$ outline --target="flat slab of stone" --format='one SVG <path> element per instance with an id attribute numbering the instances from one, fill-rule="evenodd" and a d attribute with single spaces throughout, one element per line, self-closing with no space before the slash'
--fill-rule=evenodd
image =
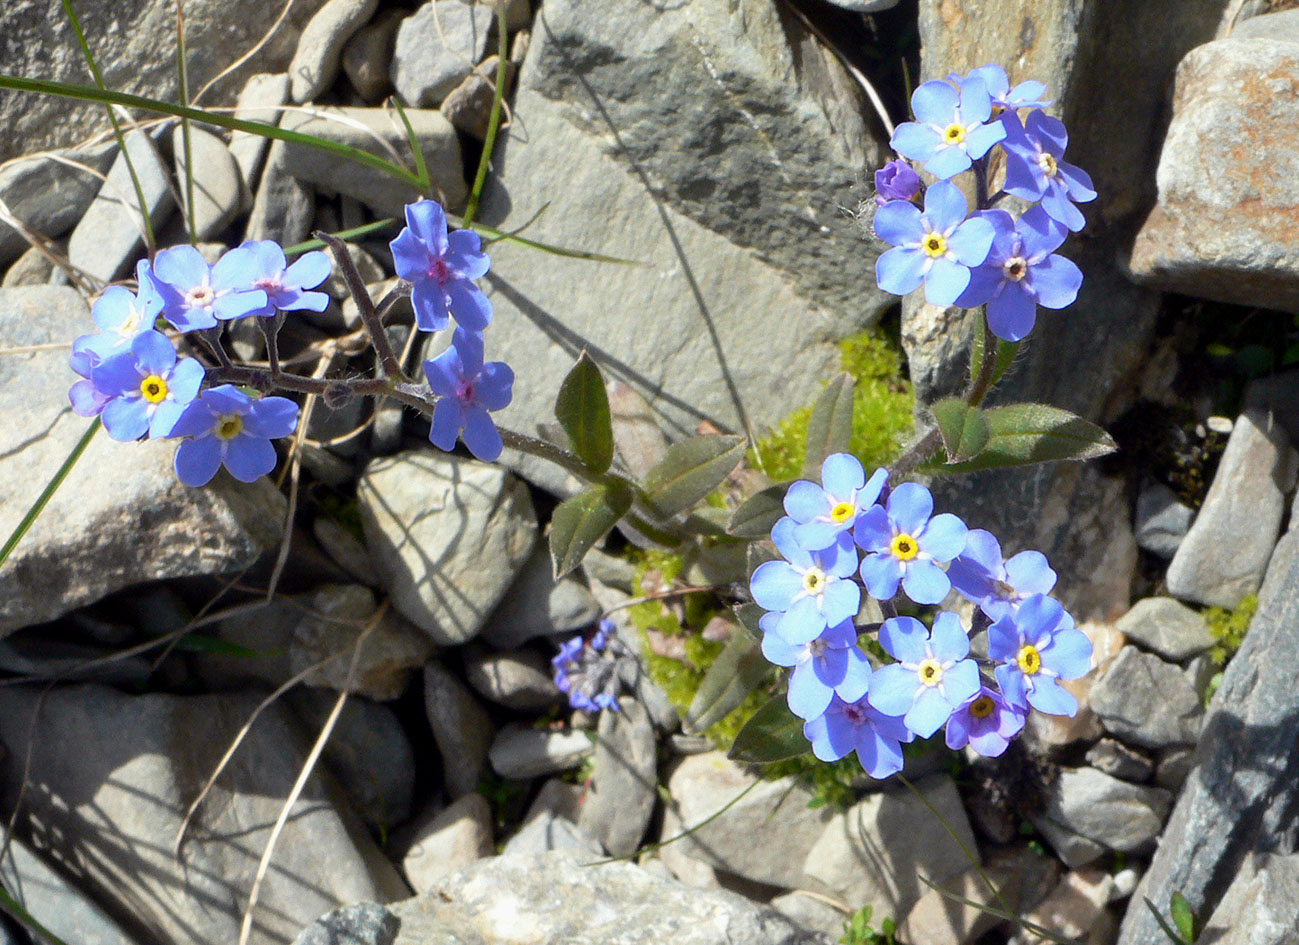
<path id="1" fill-rule="evenodd" d="M 1090 705 L 1107 731 L 1126 742 L 1150 749 L 1160 749 L 1180 744 L 1193 745 L 1198 737 L 1205 710 L 1194 683 L 1181 668 L 1134 647 L 1125 647 L 1102 677 L 1092 686 L 1089 696 Z"/>
<path id="2" fill-rule="evenodd" d="M 116 156 L 116 145 L 112 144 L 86 151 L 74 151 L 51 155 L 37 155 L 8 164 L 0 173 L 0 199 L 15 217 L 40 234 L 54 238 L 61 236 L 80 219 L 102 186 L 95 172 L 107 173 Z M 6 222 L 0 221 L 0 266 L 17 259 L 29 246 L 27 240 Z"/>
<path id="3" fill-rule="evenodd" d="M 1094 861 L 1106 850 L 1125 852 L 1144 852 L 1150 849 L 1167 816 L 1171 798 L 1168 792 L 1160 788 L 1130 784 L 1091 768 L 1062 768 L 1049 790 L 1046 808 L 1031 821 L 1046 837 L 1067 866 L 1076 867 Z"/>
<path id="4" fill-rule="evenodd" d="M 1116 628 L 1133 642 L 1169 660 L 1181 662 L 1207 650 L 1214 644 L 1215 639 L 1208 629 L 1204 619 L 1199 613 L 1171 597 L 1153 597 L 1138 601 L 1129 612 L 1116 622 Z"/>

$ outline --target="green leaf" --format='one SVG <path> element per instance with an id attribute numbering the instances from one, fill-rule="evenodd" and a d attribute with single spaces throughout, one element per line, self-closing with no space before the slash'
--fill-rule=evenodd
<path id="1" fill-rule="evenodd" d="M 1173 922 L 1181 936 L 1185 945 L 1194 945 L 1195 939 L 1195 922 L 1193 913 L 1185 896 L 1177 891 L 1173 891 L 1170 902 L 1170 912 Z"/>
<path id="2" fill-rule="evenodd" d="M 175 649 L 203 653 L 210 653 L 237 658 L 255 658 L 268 655 L 268 651 L 255 649 L 215 637 L 194 633 L 190 633 L 176 641 Z"/>
<path id="3" fill-rule="evenodd" d="M 808 423 L 807 446 L 803 469 L 803 477 L 810 480 L 819 480 L 822 462 L 831 454 L 850 451 L 852 434 L 855 379 L 845 372 L 833 377 L 815 401 Z"/>
<path id="4" fill-rule="evenodd" d="M 767 612 L 755 603 L 745 603 L 734 606 L 733 611 L 741 626 L 756 640 L 760 642 L 763 635 L 760 625 L 760 619 Z"/>
<path id="5" fill-rule="evenodd" d="M 1159 911 L 1153 902 L 1147 897 L 1143 897 L 1144 902 L 1154 917 L 1157 923 L 1165 934 L 1174 945 L 1188 945 L 1182 938 L 1178 930 L 1174 929 Z"/>
<path id="6" fill-rule="evenodd" d="M 951 462 L 965 461 L 974 458 L 987 445 L 990 435 L 989 423 L 979 408 L 970 406 L 961 398 L 947 398 L 934 403 L 930 408 L 942 436 L 945 449 Z"/>
<path id="7" fill-rule="evenodd" d="M 4 888 L 0 886 L 0 910 L 10 915 L 18 922 L 34 933 L 50 945 L 67 945 L 67 943 L 44 926 L 33 916 Z"/>
<path id="8" fill-rule="evenodd" d="M 647 502 L 659 515 L 673 515 L 701 500 L 716 488 L 739 463 L 744 456 L 745 440 L 737 436 L 697 436 L 676 444 L 669 448 L 665 456 L 646 476 L 644 490 Z"/>
<path id="9" fill-rule="evenodd" d="M 1039 404 L 1018 404 L 982 411 L 991 431 L 986 445 L 976 458 L 962 462 L 942 464 L 929 463 L 924 470 L 933 473 L 969 472 L 985 469 L 1020 466 L 1049 461 L 1090 459 L 1112 453 L 1117 447 L 1113 440 L 1103 429 L 1063 409 Z"/>
<path id="10" fill-rule="evenodd" d="M 573 451 L 596 475 L 606 473 L 612 462 L 614 446 L 610 408 L 602 375 L 593 361 L 584 350 L 561 385 L 555 407 L 555 416 L 567 434 Z"/>
<path id="11" fill-rule="evenodd" d="M 992 379 L 992 383 L 996 384 L 1000 381 L 1012 364 L 1019 348 L 1019 342 L 1012 342 L 1002 339 L 998 339 L 997 350 Z"/>
<path id="12" fill-rule="evenodd" d="M 751 542 L 747 549 L 747 570 L 750 577 L 757 568 L 768 561 L 781 560 L 781 557 L 771 542 Z"/>
<path id="13" fill-rule="evenodd" d="M 767 764 L 800 756 L 810 751 L 810 744 L 803 733 L 803 722 L 790 711 L 784 694 L 778 694 L 759 708 L 738 733 L 728 754 L 729 759 L 742 763 Z"/>
<path id="14" fill-rule="evenodd" d="M 762 654 L 759 642 L 748 633 L 737 627 L 721 652 L 707 671 L 685 715 L 682 728 L 690 735 L 705 730 L 735 710 L 766 678 L 771 671 L 771 665 Z"/>
<path id="15" fill-rule="evenodd" d="M 775 523 L 784 515 L 783 498 L 788 488 L 788 484 L 778 484 L 763 489 L 746 499 L 732 514 L 726 531 L 735 538 L 760 539 L 768 538 Z"/>
<path id="16" fill-rule="evenodd" d="M 549 540 L 555 579 L 559 578 L 575 569 L 592 546 L 607 534 L 632 505 L 630 491 L 616 483 L 592 486 L 561 503 L 553 513 Z"/>

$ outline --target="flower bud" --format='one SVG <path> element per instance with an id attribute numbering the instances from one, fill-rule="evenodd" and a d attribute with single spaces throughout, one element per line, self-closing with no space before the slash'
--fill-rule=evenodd
<path id="1" fill-rule="evenodd" d="M 921 185 L 921 179 L 914 169 L 906 161 L 894 159 L 875 172 L 876 202 L 881 206 L 892 200 L 913 200 L 918 193 Z"/>
<path id="2" fill-rule="evenodd" d="M 326 387 L 322 395 L 323 402 L 330 410 L 337 410 L 347 405 L 355 394 L 349 385 L 340 382 L 333 383 Z"/>

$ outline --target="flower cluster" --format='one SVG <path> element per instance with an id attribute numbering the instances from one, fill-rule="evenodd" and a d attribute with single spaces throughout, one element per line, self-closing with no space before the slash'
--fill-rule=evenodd
<path id="1" fill-rule="evenodd" d="M 613 622 L 607 618 L 600 621 L 596 632 L 588 638 L 581 635 L 575 636 L 563 644 L 552 662 L 555 683 L 562 692 L 566 693 L 573 708 L 596 713 L 602 709 L 621 710 L 617 698 L 622 679 L 621 665 L 636 658 L 618 636 Z"/>
<path id="2" fill-rule="evenodd" d="M 1073 716 L 1078 704 L 1059 681 L 1080 678 L 1090 669 L 1091 643 L 1050 593 L 1056 577 L 1042 554 L 1028 550 L 1004 561 L 998 541 L 986 531 L 971 530 L 952 513 L 933 514 L 932 496 L 924 486 L 909 482 L 890 487 L 883 469 L 867 478 L 860 462 L 846 453 L 826 458 L 820 483 L 799 480 L 790 487 L 784 499 L 785 516 L 774 525 L 771 537 L 782 559 L 761 564 L 749 583 L 754 601 L 768 612 L 761 619 L 763 654 L 776 665 L 791 667 L 787 698 L 818 758 L 830 762 L 855 751 L 866 773 L 881 779 L 902 769 L 902 743 L 931 736 L 945 726 L 946 745 L 995 757 L 1024 726 L 1030 709 Z M 972 658 L 969 637 L 956 612 L 938 612 L 929 628 L 915 617 L 893 616 L 878 625 L 878 643 L 894 661 L 875 670 L 860 644 L 856 619 L 865 591 L 889 613 L 899 588 L 914 604 L 937 605 L 954 589 L 978 606 L 988 623 L 988 658 Z"/>
<path id="3" fill-rule="evenodd" d="M 1074 263 L 1055 253 L 1069 233 L 1083 228 L 1085 221 L 1076 203 L 1092 201 L 1097 195 L 1086 172 L 1062 160 L 1068 139 L 1062 122 L 1045 114 L 1045 86 L 1032 80 L 1012 87 L 1000 66 L 986 65 L 961 76 L 922 83 L 910 99 L 916 120 L 898 125 L 890 144 L 903 159 L 891 161 L 876 173 L 875 233 L 892 247 L 877 260 L 877 283 L 887 292 L 903 296 L 923 286 L 929 304 L 970 308 L 986 304 L 989 330 L 999 338 L 1018 342 L 1034 328 L 1037 306 L 1060 310 L 1075 301 L 1083 277 Z M 986 193 L 991 152 L 999 146 L 1005 154 L 1005 179 L 1002 191 L 990 198 Z M 979 199 L 972 213 L 963 193 L 950 179 L 968 170 L 975 175 Z M 1018 218 L 991 206 L 1006 194 L 1034 203 Z M 939 179 L 927 188 L 909 161 Z"/>
<path id="4" fill-rule="evenodd" d="M 270 345 L 287 312 L 324 310 L 331 300 L 320 288 L 333 271 L 325 252 L 306 252 L 290 265 L 283 248 L 273 241 L 248 241 L 209 264 L 193 246 L 175 246 L 137 264 L 135 292 L 119 285 L 109 286 L 91 309 L 97 332 L 76 338 L 69 364 L 80 377 L 68 395 L 76 414 L 101 418 L 108 435 L 120 441 L 167 438 L 181 439 L 174 464 L 180 480 L 193 487 L 208 483 L 222 465 L 239 480 L 252 481 L 272 471 L 277 460 L 271 440 L 291 435 L 298 425 L 298 405 L 291 400 L 222 381 L 233 367 L 221 348 L 220 331 L 226 323 L 249 317 L 261 318 Z M 445 329 L 453 317 L 458 325 L 448 349 L 424 365 L 432 414 L 431 442 L 445 450 L 453 449 L 459 436 L 478 459 L 495 460 L 503 449 L 502 438 L 487 413 L 509 404 L 513 377 L 510 368 L 501 362 L 484 363 L 482 331 L 491 321 L 491 303 L 475 283 L 491 265 L 475 232 L 449 232 L 441 206 L 427 199 L 406 207 L 407 226 L 391 244 L 397 273 L 409 283 L 418 327 L 429 332 Z M 198 333 L 223 363 L 208 370 L 197 358 L 180 356 L 166 326 L 181 334 Z M 274 358 L 265 380 L 272 384 L 284 378 Z"/>

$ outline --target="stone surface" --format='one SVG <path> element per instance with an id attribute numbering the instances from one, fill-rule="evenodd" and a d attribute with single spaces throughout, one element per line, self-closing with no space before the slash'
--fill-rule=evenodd
<path id="1" fill-rule="evenodd" d="M 1195 744 L 1204 716 L 1204 707 L 1193 683 L 1180 668 L 1133 647 L 1126 647 L 1091 689 L 1090 704 L 1105 729 L 1120 739 L 1145 748 L 1158 749 L 1178 744 Z"/>
<path id="2" fill-rule="evenodd" d="M 293 945 L 393 945 L 400 925 L 400 920 L 385 907 L 376 903 L 359 903 L 337 909 L 319 918 L 296 938 Z"/>
<path id="3" fill-rule="evenodd" d="M 378 0 L 328 0 L 311 19 L 303 30 L 289 70 L 291 97 L 293 102 L 300 104 L 312 101 L 332 84 L 338 73 L 343 46 L 373 15 L 378 5 Z"/>
<path id="4" fill-rule="evenodd" d="M 516 648 L 534 637 L 567 634 L 595 623 L 602 609 L 585 584 L 573 574 L 555 581 L 548 547 L 544 543 L 539 545 L 522 567 L 518 576 L 482 629 L 482 638 L 498 649 L 507 650 Z"/>
<path id="5" fill-rule="evenodd" d="M 281 141 L 274 141 L 270 145 L 260 183 L 256 191 L 244 237 L 249 240 L 275 240 L 283 245 L 292 245 L 305 240 L 310 233 L 315 213 L 316 201 L 312 189 L 302 183 L 288 171 L 286 160 L 287 145 Z"/>
<path id="6" fill-rule="evenodd" d="M 520 780 L 575 768 L 593 751 L 592 738 L 581 730 L 553 731 L 506 725 L 491 744 L 489 756 L 492 767 L 502 777 Z"/>
<path id="7" fill-rule="evenodd" d="M 372 22 L 359 30 L 345 45 L 342 55 L 342 67 L 349 81 L 357 92 L 367 103 L 377 104 L 391 88 L 389 73 L 397 31 L 406 11 L 396 10 L 387 10 Z"/>
<path id="8" fill-rule="evenodd" d="M 49 283 L 58 267 L 45 252 L 33 246 L 24 251 L 6 270 L 0 286 L 10 288 L 26 285 L 41 285 Z M 56 253 L 66 254 L 66 244 L 56 243 L 53 248 Z"/>
<path id="9" fill-rule="evenodd" d="M 1030 713 L 1024 737 L 1029 741 L 1050 750 L 1056 749 L 1082 741 L 1096 740 L 1102 733 L 1101 725 L 1090 703 L 1091 690 L 1125 646 L 1125 636 L 1110 624 L 1087 622 L 1078 627 L 1087 635 L 1093 646 L 1092 669 L 1088 675 L 1076 680 L 1066 681 L 1062 684 L 1079 702 L 1078 712 L 1073 717 L 1049 715 L 1037 712 Z"/>
<path id="10" fill-rule="evenodd" d="M 126 159 L 120 153 L 114 161 L 106 179 L 69 238 L 68 257 L 72 264 L 101 283 L 107 283 L 132 271 L 143 250 L 145 230 L 138 199 Z M 126 135 L 126 148 L 142 190 L 147 214 L 154 227 L 160 226 L 175 207 L 168 171 L 152 139 L 140 130 Z"/>
<path id="11" fill-rule="evenodd" d="M 6 891 L 33 917 L 52 933 L 65 942 L 81 945 L 136 945 L 131 936 L 93 900 L 17 838 L 10 836 L 7 840 L 6 855 L 0 866 L 0 878 Z M 0 930 L 0 941 L 8 945 L 21 945 L 25 940 L 14 939 L 6 930 Z"/>
<path id="12" fill-rule="evenodd" d="M 382 170 L 342 159 L 338 155 L 301 144 L 285 143 L 285 168 L 301 181 L 360 200 L 382 216 L 402 216 L 404 205 L 418 198 L 415 188 Z M 410 148 L 407 135 L 396 113 L 376 108 L 314 108 L 311 114 L 290 111 L 281 118 L 281 127 L 339 143 L 391 159 L 391 155 L 376 140 L 376 136 L 409 162 Z M 468 193 L 458 138 L 452 125 L 436 110 L 412 109 L 405 110 L 426 161 L 434 193 L 449 210 L 462 204 Z"/>
<path id="13" fill-rule="evenodd" d="M 239 95 L 235 112 L 237 118 L 274 125 L 279 121 L 280 107 L 288 101 L 289 89 L 288 75 L 281 73 L 260 73 L 249 77 Z M 245 196 L 250 200 L 259 179 L 271 141 L 263 136 L 246 132 L 232 132 L 228 147 L 235 161 L 246 189 Z"/>
<path id="14" fill-rule="evenodd" d="M 526 487 L 502 468 L 425 449 L 372 461 L 362 475 L 357 489 L 361 517 L 369 553 L 389 592 L 395 608 L 441 645 L 463 643 L 475 636 L 512 581 L 536 541 L 537 524 Z"/>
<path id="15" fill-rule="evenodd" d="M 505 845 L 503 852 L 513 856 L 541 854 L 551 851 L 562 851 L 572 856 L 586 866 L 606 858 L 606 852 L 598 841 L 573 822 L 546 811 L 525 823 Z"/>
<path id="16" fill-rule="evenodd" d="M 15 161 L 0 170 L 0 199 L 9 212 L 36 232 L 49 237 L 60 237 L 79 220 L 101 188 L 101 181 L 97 174 L 107 173 L 116 157 L 116 145 L 105 145 L 93 149 L 65 152 L 54 155 L 35 155 Z M 8 264 L 19 257 L 30 246 L 22 234 L 6 222 L 0 221 L 0 265 Z"/>
<path id="17" fill-rule="evenodd" d="M 825 945 L 830 939 L 804 931 L 774 911 L 730 892 L 697 890 L 653 875 L 625 861 L 589 867 L 561 852 L 489 858 L 443 880 L 435 890 L 392 907 L 403 924 L 394 945 L 494 945 L 552 942 L 568 945 L 642 945 L 649 942 L 671 942 L 675 945 Z"/>
<path id="18" fill-rule="evenodd" d="M 312 535 L 333 561 L 353 578 L 366 586 L 377 587 L 380 582 L 364 544 L 351 530 L 327 515 L 321 514 L 314 519 L 312 525 Z"/>
<path id="19" fill-rule="evenodd" d="M 1114 887 L 1114 880 L 1103 871 L 1095 868 L 1085 867 L 1069 872 L 1044 901 L 1029 913 L 1025 918 L 1071 941 L 1076 941 L 1083 945 L 1106 945 L 1112 940 L 1114 921 L 1105 909 Z M 1050 940 L 1022 930 L 1010 940 L 1015 945 L 1044 945 Z"/>
<path id="20" fill-rule="evenodd" d="M 1299 532 L 1291 528 L 1278 545 L 1259 596 L 1259 607 L 1240 650 L 1227 666 L 1203 727 L 1196 758 L 1150 867 L 1132 902 L 1139 905 L 1143 896 L 1166 903 L 1174 889 L 1183 893 L 1197 916 L 1212 915 L 1250 852 L 1286 852 L 1299 822 L 1294 786 L 1299 782 L 1299 755 L 1294 750 L 1294 732 L 1299 719 L 1299 667 L 1294 660 L 1277 657 L 1299 649 Z M 1132 905 L 1124 919 L 1119 942 L 1123 945 L 1153 945 L 1167 940 L 1147 911 Z"/>
<path id="21" fill-rule="evenodd" d="M 143 654 L 123 659 L 119 657 L 106 662 L 103 658 L 116 653 L 113 649 L 84 643 L 74 639 L 52 638 L 48 627 L 38 627 L 19 631 L 0 641 L 0 671 L 28 677 L 84 682 L 90 681 L 125 687 L 141 686 L 148 682 L 154 662 Z"/>
<path id="22" fill-rule="evenodd" d="M 524 816 L 523 822 L 526 823 L 535 817 L 548 813 L 576 823 L 579 817 L 586 790 L 580 785 L 556 778 L 550 778 L 543 783 Z"/>
<path id="23" fill-rule="evenodd" d="M 494 19 L 493 10 L 486 4 L 468 5 L 451 0 L 424 3 L 414 14 L 403 21 L 398 29 L 390 73 L 393 84 L 405 104 L 415 108 L 436 106 L 463 80 L 484 57 L 490 28 Z"/>
<path id="24" fill-rule="evenodd" d="M 1215 642 L 1202 616 L 1190 608 L 1171 598 L 1157 597 L 1139 600 L 1128 613 L 1117 621 L 1116 627 L 1133 642 L 1167 659 L 1180 662 L 1207 650 Z"/>
<path id="25" fill-rule="evenodd" d="M 1135 278 L 1157 288 L 1239 304 L 1299 312 L 1299 234 L 1292 224 L 1299 191 L 1288 168 L 1295 165 L 1294 151 L 1282 129 L 1299 119 L 1292 92 L 1299 84 L 1299 51 L 1292 42 L 1278 41 L 1274 36 L 1239 35 L 1193 49 L 1178 66 L 1171 121 L 1160 157 L 1158 175 L 1159 199 L 1132 247 L 1131 267 Z"/>
<path id="26" fill-rule="evenodd" d="M 432 661 L 424 667 L 424 699 L 426 716 L 434 735 L 443 763 L 443 779 L 449 793 L 455 798 L 475 791 L 487 761 L 488 752 L 496 733 L 494 724 L 468 688 L 438 662 Z"/>
<path id="27" fill-rule="evenodd" d="M 1299 915 L 1292 906 L 1299 898 L 1299 855 L 1266 854 L 1253 855 L 1244 862 L 1217 908 L 1204 926 L 1201 938 L 1216 945 L 1285 945 L 1299 938 Z"/>
<path id="28" fill-rule="evenodd" d="M 1049 786 L 1046 809 L 1031 818 L 1033 823 L 1047 839 L 1067 866 L 1078 867 L 1095 860 L 1107 849 L 1128 853 L 1146 852 L 1150 849 L 1168 813 L 1171 798 L 1168 792 L 1159 788 L 1130 784 L 1091 768 L 1062 768 L 1054 782 Z"/>
<path id="29" fill-rule="evenodd" d="M 840 940 L 849 917 L 843 910 L 831 905 L 821 897 L 798 891 L 793 891 L 773 897 L 769 902 L 770 907 L 776 910 L 805 930 L 823 933 L 833 941 Z M 714 882 L 708 886 L 701 886 L 698 888 L 716 888 L 717 884 Z M 692 886 L 686 879 L 680 880 Z"/>
<path id="30" fill-rule="evenodd" d="M 413 840 L 401 859 L 403 872 L 417 894 L 431 889 L 439 879 L 493 854 L 492 831 L 492 813 L 486 800 L 481 794 L 471 793 L 463 796 L 415 830 Z"/>
<path id="31" fill-rule="evenodd" d="M 1235 607 L 1244 596 L 1258 589 L 1279 534 L 1287 495 L 1294 487 L 1299 458 L 1280 425 L 1270 421 L 1266 413 L 1251 408 L 1236 421 L 1215 476 L 1197 518 L 1166 573 L 1169 593 L 1180 599 L 1229 608 Z"/>
<path id="32" fill-rule="evenodd" d="M 981 872 L 971 867 L 941 885 L 945 890 L 979 905 L 1000 908 L 1002 903 L 1019 913 L 1034 905 L 1047 894 L 1059 873 L 1057 863 L 1022 849 L 991 863 Z M 898 926 L 900 940 L 918 945 L 968 945 L 1002 922 L 998 917 L 976 906 L 962 904 L 931 888 L 923 894 Z M 990 880 L 998 895 L 991 894 L 986 879 Z"/>
<path id="33" fill-rule="evenodd" d="M 208 240 L 220 233 L 233 218 L 239 208 L 243 193 L 243 183 L 238 165 L 223 139 L 198 127 L 190 127 L 189 146 L 193 159 L 193 209 L 189 205 L 189 189 L 186 182 L 186 156 L 183 130 L 178 125 L 173 131 L 171 142 L 177 182 L 183 209 L 191 218 L 197 240 Z"/>
<path id="34" fill-rule="evenodd" d="M 1102 738 L 1087 751 L 1085 758 L 1090 766 L 1104 773 L 1119 779 L 1136 783 L 1148 781 L 1155 774 L 1155 764 L 1140 752 L 1112 738 Z"/>
<path id="35" fill-rule="evenodd" d="M 248 566 L 280 540 L 285 501 L 268 479 L 243 485 L 222 472 L 204 489 L 190 489 L 177 480 L 172 466 L 175 444 L 163 442 L 117 443 L 101 433 L 93 441 L 0 573 L 0 633 L 51 619 L 129 585 L 152 580 L 231 571 Z M 89 422 L 72 414 L 65 393 L 76 376 L 68 369 L 66 350 L 45 350 L 0 358 L 0 410 L 7 419 L 0 434 L 0 532 L 9 535 L 85 432 Z M 93 328 L 85 302 L 70 288 L 32 286 L 0 290 L 0 347 L 63 343 Z"/>
<path id="36" fill-rule="evenodd" d="M 620 699 L 621 711 L 600 713 L 593 772 L 578 824 L 600 842 L 612 856 L 627 856 L 636 850 L 647 829 L 657 798 L 657 743 L 653 726 L 645 709 L 635 699 Z"/>
<path id="37" fill-rule="evenodd" d="M 439 109 L 458 130 L 480 141 L 485 139 L 490 121 L 490 116 L 494 99 L 499 56 L 494 55 L 486 58 L 448 94 Z M 506 95 L 509 94 L 512 75 L 516 69 L 507 60 L 506 71 Z"/>
<path id="38" fill-rule="evenodd" d="M 510 652 L 496 652 L 480 645 L 471 644 L 464 651 L 464 668 L 466 680 L 478 693 L 491 701 L 510 709 L 536 712 L 554 707 L 566 699 L 553 680 L 553 669 L 548 658 L 535 649 L 523 649 Z"/>
<path id="39" fill-rule="evenodd" d="M 81 876 L 78 884 L 130 919 L 150 940 L 192 945 L 236 941 L 253 878 L 272 827 L 304 761 L 306 750 L 286 708 L 276 702 L 261 712 L 190 827 L 177 858 L 172 847 L 185 812 L 231 742 L 257 706 L 261 695 L 215 696 L 125 695 L 108 688 L 90 685 L 57 688 L 44 695 L 38 726 L 31 728 L 39 691 L 0 690 L 0 739 L 13 755 L 23 755 L 31 744 L 29 784 L 18 826 L 33 848 Z M 387 900 L 405 895 L 405 885 L 344 805 L 337 806 L 321 778 L 308 778 L 298 805 L 281 832 L 272 865 L 263 882 L 249 942 L 260 945 L 286 942 L 315 917 L 340 901 Z M 1 775 L 6 809 L 11 811 L 22 772 L 8 764 Z"/>
<path id="40" fill-rule="evenodd" d="M 1165 559 L 1171 559 L 1189 530 L 1196 512 L 1178 499 L 1171 489 L 1161 483 L 1148 483 L 1142 488 L 1137 501 L 1135 527 L 1135 535 L 1138 546 Z"/>

